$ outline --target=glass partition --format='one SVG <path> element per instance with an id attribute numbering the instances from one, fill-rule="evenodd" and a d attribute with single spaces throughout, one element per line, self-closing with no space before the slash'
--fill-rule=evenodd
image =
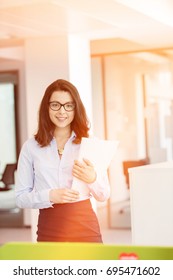
<path id="1" fill-rule="evenodd" d="M 111 185 L 111 197 L 107 204 L 109 226 L 113 228 L 131 228 L 130 213 L 130 197 L 129 190 L 123 168 L 123 162 L 127 161 L 140 162 L 153 163 L 172 160 L 173 156 L 173 135 L 172 131 L 173 123 L 173 56 L 171 50 L 154 50 L 156 51 L 136 52 L 131 52 L 119 54 L 114 53 L 93 55 L 91 60 L 92 62 L 92 81 L 94 114 L 93 119 L 94 134 L 105 139 L 119 140 L 120 143 L 116 154 L 108 171 Z M 102 115 L 104 119 L 98 118 Z"/>
<path id="2" fill-rule="evenodd" d="M 18 77 L 17 73 L 6 72 L 4 73 L 0 73 L 0 164 L 0 173 L 1 178 L 7 164 L 17 163 L 18 149 L 17 151 L 18 143 L 18 133 L 17 126 L 18 128 L 17 117 L 17 95 Z M 15 177 L 16 173 L 14 173 L 14 184 L 10 184 L 9 188 L 4 189 L 4 182 L 0 182 L 0 227 L 18 227 L 23 226 L 23 210 L 18 208 L 15 201 L 15 192 L 14 188 L 15 184 Z"/>
<path id="3" fill-rule="evenodd" d="M 0 83 L 0 152 L 1 170 L 1 174 L 7 162 L 8 163 L 15 163 L 16 161 L 16 134 L 15 113 L 15 105 L 14 88 L 14 84 L 10 83 Z"/>

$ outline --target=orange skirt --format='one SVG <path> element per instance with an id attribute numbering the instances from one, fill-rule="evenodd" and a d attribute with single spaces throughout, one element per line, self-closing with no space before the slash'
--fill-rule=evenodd
<path id="1" fill-rule="evenodd" d="M 102 243 L 102 239 L 99 225 L 98 220 L 94 211 L 91 204 L 90 199 L 73 203 L 59 204 L 54 204 L 53 208 L 41 209 L 40 208 L 38 221 L 37 240 L 39 242 L 91 242 Z"/>

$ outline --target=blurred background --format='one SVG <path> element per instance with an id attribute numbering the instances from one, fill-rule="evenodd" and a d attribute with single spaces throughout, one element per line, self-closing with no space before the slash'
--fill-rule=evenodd
<path id="1" fill-rule="evenodd" d="M 0 5 L 0 171 L 1 175 L 0 190 L 0 244 L 9 241 L 33 241 L 37 214 L 32 210 L 27 209 L 21 210 L 16 207 L 14 196 L 16 165 L 22 144 L 35 133 L 37 126 L 37 117 L 39 104 L 46 87 L 53 81 L 60 78 L 66 79 L 75 84 L 79 91 L 91 122 L 91 133 L 103 139 L 120 140 L 120 145 L 108 171 L 111 185 L 111 196 L 108 202 L 102 203 L 97 203 L 97 212 L 102 230 L 105 243 L 131 243 L 131 219 L 129 186 L 127 172 L 128 167 L 136 166 L 172 160 L 173 156 L 173 12 L 173 1 L 169 0 L 93 0 L 1 0 Z"/>

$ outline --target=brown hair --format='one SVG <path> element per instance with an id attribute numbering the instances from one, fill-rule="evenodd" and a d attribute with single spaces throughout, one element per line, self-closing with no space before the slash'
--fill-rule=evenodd
<path id="1" fill-rule="evenodd" d="M 75 132 L 76 136 L 76 137 L 73 142 L 77 144 L 81 142 L 81 138 L 84 137 L 89 137 L 89 122 L 87 117 L 85 108 L 82 102 L 79 94 L 78 91 L 74 85 L 67 81 L 62 79 L 58 79 L 49 85 L 46 90 L 43 97 L 41 102 L 39 111 L 38 128 L 36 135 L 35 133 L 35 138 L 38 143 L 39 143 L 41 147 L 44 147 L 50 144 L 50 142 L 52 139 L 54 134 L 55 126 L 50 119 L 49 114 L 49 101 L 51 96 L 54 91 L 64 91 L 70 93 L 72 97 L 75 104 L 75 111 L 74 118 L 71 124 L 71 130 Z"/>

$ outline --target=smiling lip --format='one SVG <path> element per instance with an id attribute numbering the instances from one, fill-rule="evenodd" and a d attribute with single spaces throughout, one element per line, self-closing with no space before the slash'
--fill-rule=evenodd
<path id="1" fill-rule="evenodd" d="M 58 117 L 56 118 L 60 121 L 63 121 L 67 119 L 66 117 Z"/>

